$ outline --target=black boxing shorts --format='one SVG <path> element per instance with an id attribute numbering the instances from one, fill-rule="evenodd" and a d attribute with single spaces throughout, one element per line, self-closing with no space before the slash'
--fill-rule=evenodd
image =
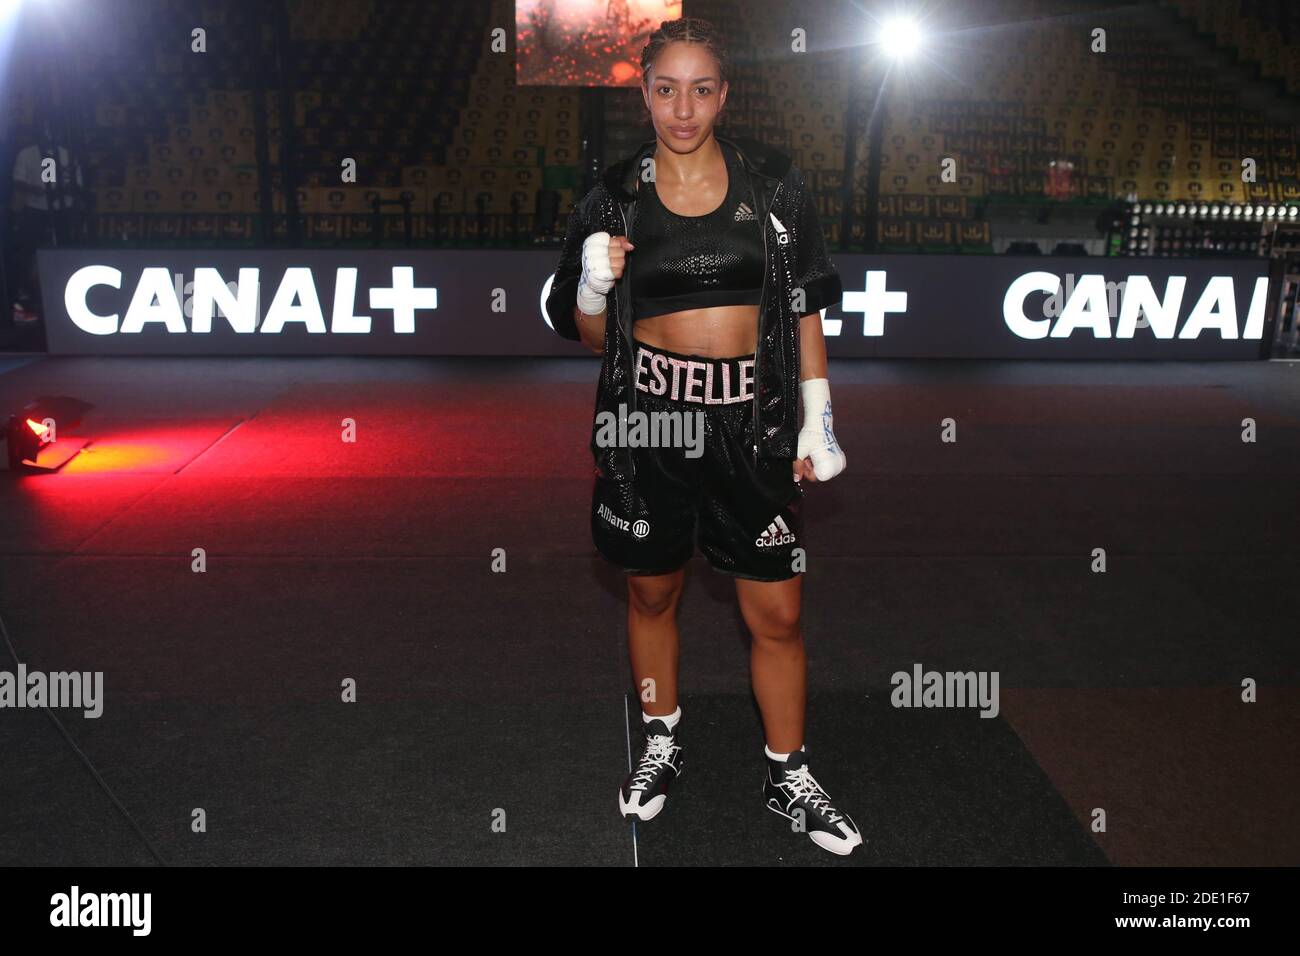
<path id="1" fill-rule="evenodd" d="M 598 418 L 597 442 L 631 445 L 634 478 L 619 482 L 596 475 L 590 524 L 596 549 L 609 561 L 630 574 L 664 574 L 681 568 L 692 556 L 695 542 L 712 567 L 731 576 L 768 582 L 795 577 L 795 550 L 802 547 L 801 507 L 803 494 L 790 460 L 754 460 L 754 355 L 720 359 L 671 352 L 634 341 L 636 412 Z"/>

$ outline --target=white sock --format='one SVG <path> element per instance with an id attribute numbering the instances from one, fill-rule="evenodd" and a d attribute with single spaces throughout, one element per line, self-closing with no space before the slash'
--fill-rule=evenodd
<path id="1" fill-rule="evenodd" d="M 647 724 L 654 720 L 662 720 L 671 732 L 680 719 L 682 712 L 679 704 L 672 714 L 659 716 L 659 715 L 652 716 L 642 712 L 643 723 Z"/>
<path id="2" fill-rule="evenodd" d="M 765 752 L 768 757 L 782 762 L 786 762 L 791 753 L 777 753 L 768 748 L 765 743 Z M 799 749 L 801 751 L 805 751 L 805 745 L 801 745 Z"/>

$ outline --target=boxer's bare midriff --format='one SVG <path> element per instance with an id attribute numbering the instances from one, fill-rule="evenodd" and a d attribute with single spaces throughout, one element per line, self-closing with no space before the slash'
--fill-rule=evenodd
<path id="1" fill-rule="evenodd" d="M 672 352 L 719 358 L 730 358 L 754 353 L 757 340 L 758 306 L 751 304 L 717 306 L 669 313 L 637 320 L 633 327 L 633 335 L 640 342 Z"/>

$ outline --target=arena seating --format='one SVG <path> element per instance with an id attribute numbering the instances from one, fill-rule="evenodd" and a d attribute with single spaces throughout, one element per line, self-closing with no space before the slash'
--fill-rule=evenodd
<path id="1" fill-rule="evenodd" d="M 1257 64 L 1263 76 L 1277 80 L 1291 96 L 1300 94 L 1300 64 L 1294 55 L 1295 44 L 1300 40 L 1300 6 L 1290 0 L 1173 0 L 1173 4 L 1183 16 L 1193 20 L 1198 30 L 1213 36 L 1218 45 L 1235 51 L 1239 57 Z M 1262 26 L 1264 19 L 1271 25 L 1267 29 Z"/>
<path id="2" fill-rule="evenodd" d="M 204 0 L 197 24 L 192 0 L 143 0 L 123 6 L 119 28 L 67 69 L 79 112 L 80 150 L 96 212 L 91 238 L 130 242 L 255 243 L 261 213 L 284 213 L 282 148 L 292 131 L 297 205 L 306 241 L 320 243 L 443 242 L 518 244 L 557 235 L 583 187 L 580 111 L 603 103 L 608 156 L 615 157 L 651 135 L 637 87 L 586 100 L 579 88 L 518 86 L 512 37 L 504 54 L 490 49 L 490 25 L 513 26 L 512 0 L 443 5 L 361 0 L 290 0 L 286 100 L 262 9 L 228 0 Z M 1207 43 L 1231 49 L 1290 95 L 1300 91 L 1300 66 L 1283 51 L 1300 30 L 1300 9 L 1283 0 L 1173 0 L 1135 17 L 1130 7 L 1049 0 L 967 0 L 942 9 L 957 20 L 924 58 L 890 74 L 881 103 L 885 114 L 876 238 L 886 249 L 988 252 L 991 214 L 1001 204 L 1104 206 L 1121 199 L 1300 203 L 1297 128 L 1243 106 L 1238 91 L 1168 42 L 1169 28 L 1193 23 Z M 755 137 L 788 150 L 805 171 L 831 245 L 858 244 L 864 235 L 840 236 L 845 175 L 861 222 L 870 154 L 864 142 L 845 171 L 845 112 L 871 110 L 881 78 L 861 75 L 849 5 L 819 0 L 785 0 L 752 17 L 741 0 L 698 0 L 689 11 L 730 25 L 732 49 L 759 51 L 738 59 L 721 131 Z M 6 106 L 15 124 L 31 124 L 35 93 L 27 88 Z M 198 25 L 206 30 L 207 53 L 191 53 L 175 40 Z M 260 179 L 255 124 L 265 114 L 268 174 Z M 1090 30 L 1106 29 L 1106 53 L 1091 50 Z M 795 28 L 807 31 L 808 53 L 790 50 Z M 1256 182 L 1242 182 L 1241 160 L 1256 160 Z M 356 183 L 339 181 L 345 160 L 356 161 Z M 1260 28 L 1260 14 L 1283 20 L 1281 31 Z"/>
<path id="3" fill-rule="evenodd" d="M 913 215 L 920 204 L 884 205 L 912 195 L 966 199 L 976 218 L 996 203 L 1072 202 L 1108 204 L 1118 199 L 1293 202 L 1300 199 L 1296 162 L 1297 128 L 1289 123 L 1267 123 L 1258 112 L 1242 107 L 1236 92 L 1171 50 L 1158 23 L 1133 17 L 1128 9 L 1061 16 L 1072 8 L 1042 0 L 1035 2 L 973 5 L 965 10 L 972 21 L 989 23 L 991 7 L 1020 10 L 1026 25 L 998 29 L 999 42 L 978 43 L 957 35 L 913 74 L 891 81 L 885 99 L 888 117 L 882 158 L 880 240 L 893 249 L 925 247 L 938 230 Z M 1105 29 L 1106 53 L 1094 52 L 1089 39 L 1094 27 Z M 1256 159 L 1256 182 L 1242 182 L 1242 158 Z M 954 160 L 952 177 L 941 176 L 944 159 Z"/>

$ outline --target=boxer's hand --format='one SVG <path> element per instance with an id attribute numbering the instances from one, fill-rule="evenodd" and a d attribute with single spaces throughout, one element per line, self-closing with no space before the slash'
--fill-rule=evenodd
<path id="1" fill-rule="evenodd" d="M 615 236 L 610 238 L 608 246 L 608 258 L 610 269 L 615 280 L 621 278 L 625 271 L 628 251 L 634 248 L 633 244 L 624 236 Z"/>
<path id="2" fill-rule="evenodd" d="M 631 244 L 623 237 L 611 237 L 607 231 L 593 233 L 584 241 L 582 256 L 583 269 L 577 292 L 577 305 L 586 314 L 598 314 L 606 309 L 605 297 L 612 288 L 615 281 L 623 275 L 626 259 L 626 248 L 631 248 Z"/>
<path id="3" fill-rule="evenodd" d="M 846 469 L 846 457 L 834 435 L 828 381 L 823 378 L 805 380 L 800 383 L 804 406 L 804 424 L 798 436 L 797 453 L 794 462 L 794 480 L 827 481 Z"/>

